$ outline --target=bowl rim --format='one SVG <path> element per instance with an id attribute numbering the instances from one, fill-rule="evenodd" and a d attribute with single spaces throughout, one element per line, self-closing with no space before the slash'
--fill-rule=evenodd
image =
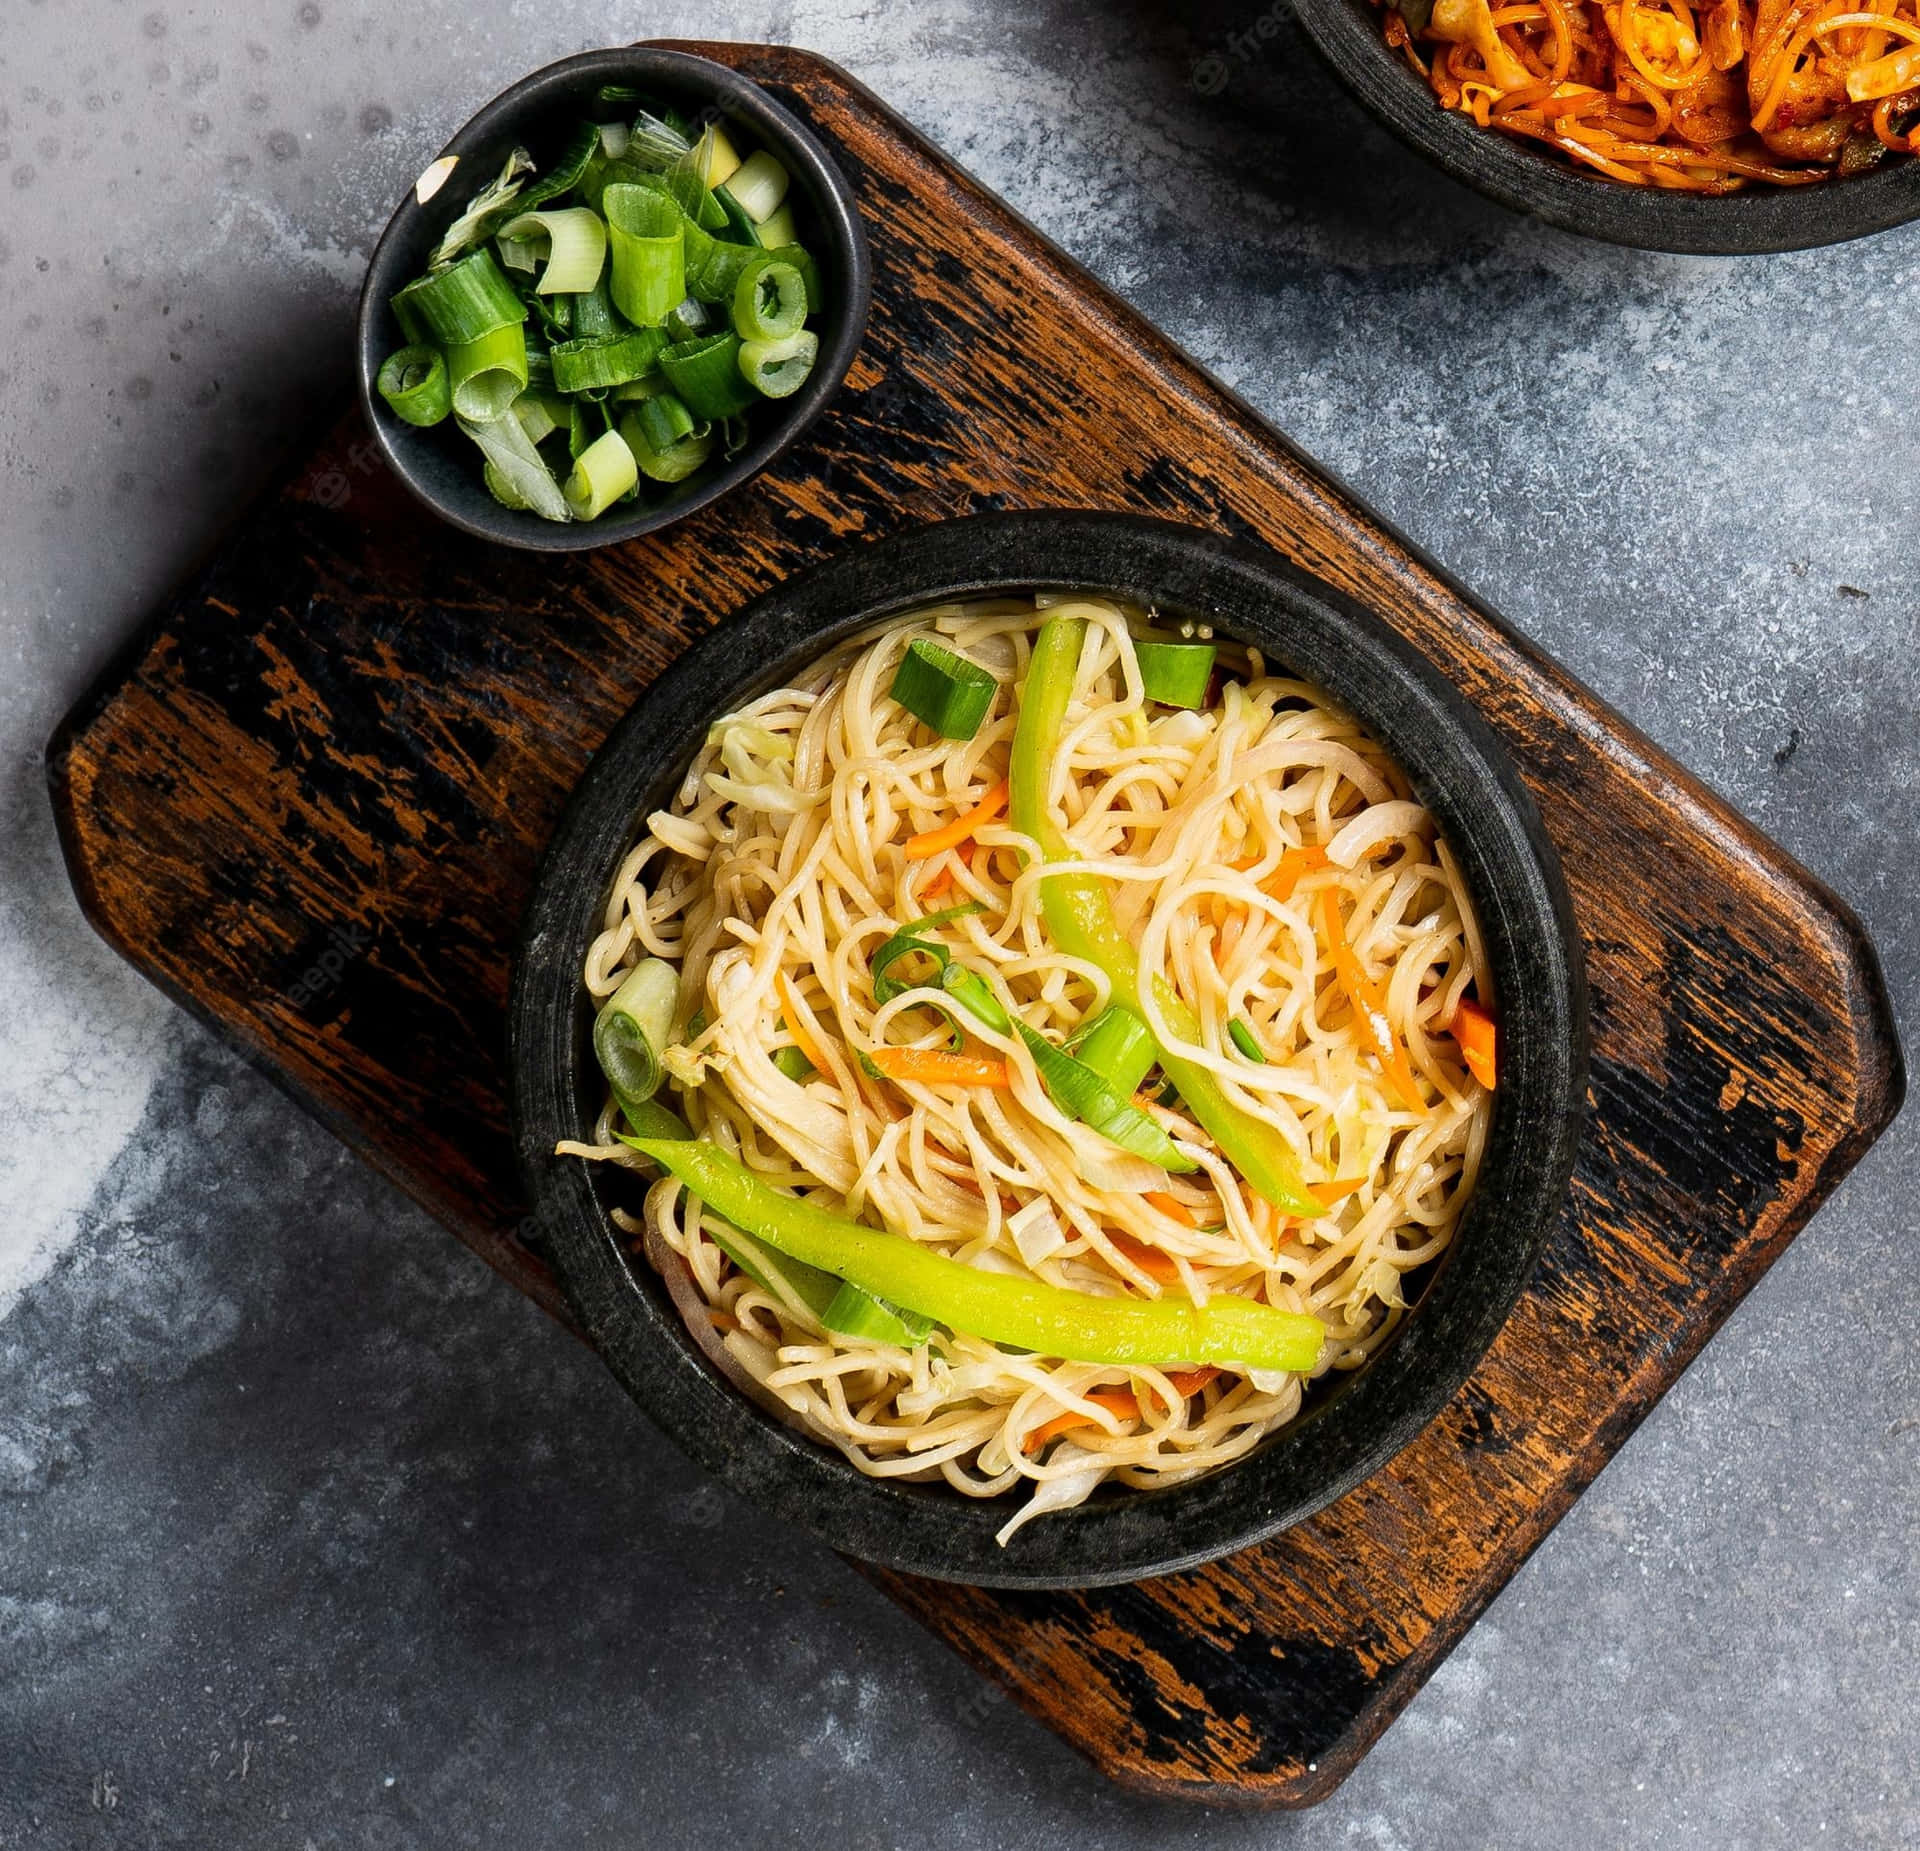
<path id="1" fill-rule="evenodd" d="M 1131 514 L 1040 510 L 945 520 L 855 547 L 765 593 L 691 647 L 633 704 L 582 775 L 544 856 L 515 964 L 508 1028 L 514 1138 L 529 1201 L 568 1299 L 609 1367 L 657 1425 L 729 1488 L 853 1556 L 893 1570 L 976 1585 L 1045 1590 L 1111 1584 L 1187 1569 L 1261 1540 L 1318 1511 L 1384 1464 L 1443 1411 L 1494 1339 L 1527 1281 L 1566 1200 L 1586 1105 L 1587 1021 L 1582 952 L 1558 859 L 1504 747 L 1437 667 L 1355 601 L 1264 550 L 1209 532 Z M 1392 1342 L 1245 1458 L 1184 1486 L 1119 1494 L 1023 1527 L 1003 1551 L 992 1538 L 1013 1507 L 862 1475 L 837 1451 L 781 1426 L 724 1381 L 699 1352 L 657 1276 L 629 1255 L 605 1214 L 595 1167 L 552 1155 L 558 1137 L 582 1135 L 599 1098 L 580 972 L 615 870 L 647 810 L 666 800 L 713 718 L 771 688 L 857 630 L 941 597 L 1051 588 L 1103 590 L 1211 620 L 1224 632 L 1251 636 L 1350 706 L 1398 758 L 1438 816 L 1473 888 L 1511 1042 L 1479 1183 L 1455 1243 Z"/>
<path id="2" fill-rule="evenodd" d="M 1911 157 L 1854 177 L 1712 197 L 1635 187 L 1583 172 L 1562 158 L 1508 135 L 1480 129 L 1469 119 L 1440 107 L 1429 88 L 1387 45 L 1381 31 L 1383 9 L 1373 0 L 1293 0 L 1294 11 L 1307 36 L 1346 88 L 1400 139 L 1457 180 L 1507 207 L 1575 234 L 1629 247 L 1691 255 L 1758 255 L 1821 247 L 1884 231 L 1920 218 L 1920 158 Z"/>
<path id="3" fill-rule="evenodd" d="M 730 66 L 687 52 L 639 45 L 586 51 L 555 61 L 521 78 L 479 109 L 432 157 L 497 155 L 530 119 L 558 106 L 569 91 L 604 82 L 639 82 L 710 97 L 726 116 L 749 122 L 764 144 L 778 153 L 806 197 L 838 276 L 840 300 L 831 310 L 811 375 L 749 447 L 674 501 L 620 518 L 561 524 L 486 503 L 472 511 L 450 504 L 423 480 L 412 453 L 419 444 L 444 440 L 442 429 L 417 430 L 395 417 L 374 389 L 379 366 L 401 338 L 387 303 L 402 253 L 421 233 L 449 217 L 451 182 L 422 208 L 409 187 L 375 245 L 361 286 L 356 319 L 356 385 L 362 412 L 389 467 L 413 496 L 435 515 L 474 537 L 526 550 L 552 553 L 589 550 L 641 537 L 691 515 L 752 479 L 788 449 L 826 408 L 844 380 L 863 341 L 871 309 L 872 264 L 856 196 L 843 171 L 812 131 L 756 82 Z"/>

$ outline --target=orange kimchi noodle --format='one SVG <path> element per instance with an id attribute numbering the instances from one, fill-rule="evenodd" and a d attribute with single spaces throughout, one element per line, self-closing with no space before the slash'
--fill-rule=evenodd
<path id="1" fill-rule="evenodd" d="M 1386 38 L 1426 77 L 1443 107 L 1469 114 L 1479 125 L 1549 144 L 1583 167 L 1628 184 L 1718 194 L 1759 183 L 1793 185 L 1866 170 L 1890 153 L 1913 153 L 1920 120 L 1920 0 L 1723 0 L 1697 7 L 1684 0 L 1395 0 L 1386 13 Z"/>

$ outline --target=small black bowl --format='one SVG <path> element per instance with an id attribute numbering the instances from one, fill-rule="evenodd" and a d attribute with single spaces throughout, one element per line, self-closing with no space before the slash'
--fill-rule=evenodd
<path id="1" fill-rule="evenodd" d="M 1576 234 L 1643 249 L 1707 255 L 1750 255 L 1822 246 L 1874 233 L 1920 218 L 1920 161 L 1902 156 L 1864 175 L 1786 188 L 1760 186 L 1730 196 L 1708 197 L 1630 185 L 1580 170 L 1558 152 L 1501 132 L 1480 129 L 1469 116 L 1442 108 L 1424 79 L 1383 38 L 1385 12 L 1375 0 L 1293 0 L 1301 25 L 1346 87 L 1404 142 L 1464 183 L 1504 205 Z"/>
<path id="2" fill-rule="evenodd" d="M 751 81 L 719 63 L 680 52 L 636 47 L 589 52 L 562 60 L 524 78 L 484 107 L 442 149 L 461 163 L 423 207 L 409 194 L 394 215 L 373 254 L 360 299 L 357 334 L 359 400 L 390 466 L 417 498 L 450 523 L 478 537 L 531 550 L 558 552 L 599 547 L 655 531 L 697 510 L 746 481 L 786 449 L 821 412 L 841 384 L 864 335 L 870 305 L 871 265 L 855 196 L 842 173 L 807 128 Z M 826 298 L 818 358 L 809 378 L 793 396 L 754 409 L 751 442 L 741 454 L 624 511 L 612 509 L 593 522 L 561 524 L 501 506 L 483 485 L 481 455 L 450 423 L 420 430 L 395 417 L 374 388 L 380 365 L 405 341 L 388 305 L 392 294 L 425 270 L 429 251 L 472 196 L 495 177 L 515 144 L 525 146 L 543 169 L 607 84 L 630 85 L 678 103 L 692 116 L 716 111 L 748 143 L 771 152 L 788 170 L 799 229 L 821 269 Z"/>
<path id="3" fill-rule="evenodd" d="M 548 850 L 524 927 L 509 1016 L 516 1152 L 566 1293 L 612 1370 L 659 1426 L 737 1493 L 803 1526 L 846 1553 L 902 1571 L 968 1583 L 1041 1589 L 1120 1582 L 1189 1567 L 1259 1540 L 1315 1512 L 1383 1464 L 1443 1409 L 1503 1325 L 1563 1204 L 1583 1115 L 1588 1040 L 1581 953 L 1557 860 L 1511 762 L 1483 722 L 1433 666 L 1352 600 L 1264 552 L 1197 530 L 1126 515 L 1041 511 L 942 522 L 856 549 L 764 596 L 688 651 L 636 704 L 591 763 Z M 713 720 L 782 683 L 838 641 L 878 619 L 947 597 L 1074 588 L 1104 591 L 1208 622 L 1333 693 L 1395 754 L 1444 830 L 1475 896 L 1503 1013 L 1501 1079 L 1483 1172 L 1459 1232 L 1400 1331 L 1361 1371 L 1316 1386 L 1304 1414 L 1241 1461 L 1190 1484 L 1150 1492 L 1115 1490 L 1022 1527 L 1003 1550 L 993 1539 L 1014 1505 L 862 1475 L 839 1454 L 782 1426 L 726 1383 L 700 1353 L 657 1275 L 627 1248 L 606 1210 L 630 1177 L 552 1154 L 558 1139 L 587 1137 L 603 1100 L 581 970 L 616 868 L 650 811 L 668 801 Z"/>

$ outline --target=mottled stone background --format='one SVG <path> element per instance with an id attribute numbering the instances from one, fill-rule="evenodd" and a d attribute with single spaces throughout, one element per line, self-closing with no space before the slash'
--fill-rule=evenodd
<path id="1" fill-rule="evenodd" d="M 727 1502 L 646 1427 L 597 1364 L 92 942 L 59 872 L 38 757 L 54 720 L 148 605 L 244 504 L 281 444 L 344 393 L 352 292 L 388 208 L 442 137 L 511 77 L 571 50 L 649 33 L 791 39 L 839 58 L 1816 870 L 1870 922 L 1909 1021 L 1919 1003 L 1913 337 L 1919 232 L 1768 261 L 1675 260 L 1580 244 L 1462 195 L 1370 128 L 1288 28 L 1250 39 L 1254 2 L 1094 7 L 970 0 L 873 7 L 593 6 L 582 0 L 7 0 L 0 44 L 0 869 L 0 1847 L 281 1850 L 725 1845 L 1482 1848 L 1920 1846 L 1916 1121 L 1909 1113 L 1804 1235 L 1334 1801 L 1304 1817 L 1210 1815 L 1121 1797 L 823 1551 Z"/>

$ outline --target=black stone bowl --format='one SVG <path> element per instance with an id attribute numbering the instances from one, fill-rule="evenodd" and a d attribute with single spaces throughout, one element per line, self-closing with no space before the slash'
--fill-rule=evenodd
<path id="1" fill-rule="evenodd" d="M 684 53 L 639 47 L 586 52 L 551 65 L 517 82 L 474 116 L 442 149 L 461 163 L 423 207 L 409 191 L 375 249 L 361 293 L 357 333 L 358 392 L 363 409 L 390 466 L 413 494 L 443 519 L 480 538 L 531 550 L 555 552 L 596 548 L 653 532 L 707 505 L 749 479 L 784 451 L 823 410 L 843 380 L 866 330 L 871 290 L 870 260 L 854 194 L 841 172 L 809 130 L 758 86 L 722 64 Z M 524 145 L 543 171 L 605 84 L 632 85 L 676 103 L 692 117 L 716 111 L 743 142 L 766 149 L 786 167 L 800 232 L 820 268 L 826 300 L 822 314 L 808 321 L 821 340 L 815 368 L 796 394 L 754 408 L 748 448 L 671 488 L 642 481 L 642 500 L 614 507 L 592 522 L 558 523 L 501 506 L 483 485 L 481 454 L 451 423 L 420 430 L 395 417 L 374 388 L 380 365 L 405 342 L 389 306 L 391 296 L 426 268 L 428 253 L 473 195 L 497 175 L 514 145 Z"/>
<path id="2" fill-rule="evenodd" d="M 612 1370 L 656 1423 L 737 1494 L 793 1521 L 850 1555 L 914 1574 L 983 1585 L 1041 1588 L 1120 1582 L 1189 1567 L 1265 1538 L 1321 1509 L 1401 1450 L 1452 1398 L 1505 1321 L 1563 1204 L 1581 1125 L 1588 1049 L 1582 960 L 1566 889 L 1530 799 L 1495 736 L 1435 668 L 1356 603 L 1270 554 L 1197 530 L 1124 515 L 1043 511 L 955 519 L 859 548 L 768 593 L 693 647 L 636 704 L 591 763 L 548 850 L 524 928 L 510 1008 L 510 1048 L 516 1145 L 529 1193 L 569 1300 Z M 1071 588 L 1104 591 L 1208 622 L 1335 695 L 1392 750 L 1443 827 L 1475 895 L 1502 1011 L 1502 1072 L 1484 1170 L 1457 1237 L 1394 1339 L 1363 1370 L 1315 1385 L 1302 1416 L 1243 1460 L 1187 1485 L 1149 1492 L 1103 1488 L 1087 1505 L 1025 1525 L 1003 1550 L 993 1539 L 1014 1505 L 966 1498 L 944 1486 L 865 1478 L 838 1453 L 782 1426 L 724 1381 L 696 1348 L 661 1281 L 607 1218 L 611 1202 L 638 1200 L 628 1172 L 553 1156 L 558 1139 L 586 1137 L 603 1101 L 581 971 L 618 864 L 650 811 L 668 801 L 713 720 L 782 683 L 844 637 L 884 616 L 955 596 Z"/>
<path id="3" fill-rule="evenodd" d="M 1704 197 L 1621 183 L 1577 168 L 1566 156 L 1518 137 L 1481 129 L 1468 117 L 1442 108 L 1424 79 L 1384 41 L 1384 12 L 1375 0 L 1293 0 L 1300 23 L 1346 87 L 1403 141 L 1461 182 L 1511 208 L 1577 234 L 1644 249 L 1710 255 L 1750 255 L 1827 245 L 1888 229 L 1920 217 L 1920 162 L 1901 156 L 1864 175 L 1786 188 L 1761 187 L 1722 197 Z"/>

